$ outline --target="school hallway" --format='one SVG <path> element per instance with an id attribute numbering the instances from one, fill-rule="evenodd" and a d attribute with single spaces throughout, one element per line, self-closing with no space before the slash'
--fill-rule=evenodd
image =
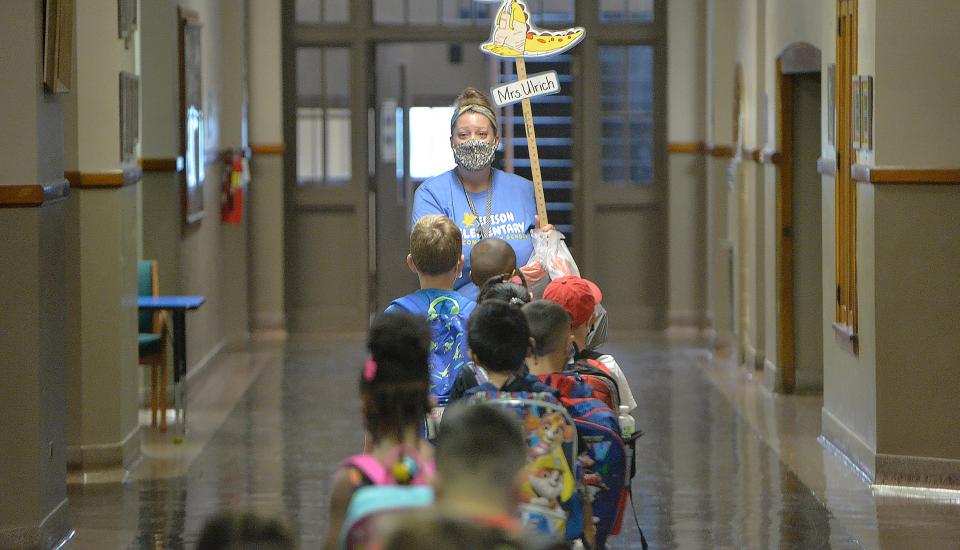
<path id="1" fill-rule="evenodd" d="M 645 434 L 638 443 L 638 473 L 633 485 L 638 519 L 652 548 L 955 548 L 960 536 L 960 503 L 956 494 L 924 499 L 876 494 L 839 455 L 819 443 L 820 397 L 772 395 L 741 369 L 719 359 L 712 362 L 706 347 L 692 341 L 671 340 L 661 334 L 615 334 L 606 347 L 623 365 L 639 404 L 634 416 Z M 122 484 L 106 479 L 70 484 L 71 521 L 77 531 L 71 548 L 192 548 L 205 519 L 223 507 L 248 508 L 267 515 L 287 518 L 303 549 L 319 547 L 324 533 L 330 481 L 339 461 L 361 448 L 362 433 L 355 377 L 364 356 L 362 335 L 293 337 L 285 344 L 253 344 L 251 351 L 226 354 L 212 376 L 191 381 L 189 432 L 185 446 L 144 442 L 144 457 Z M 629 510 L 620 536 L 611 539 L 610 548 L 640 548 L 639 537 Z"/>

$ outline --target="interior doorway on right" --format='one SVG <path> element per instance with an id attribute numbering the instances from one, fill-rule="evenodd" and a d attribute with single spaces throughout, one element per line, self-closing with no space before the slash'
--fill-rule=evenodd
<path id="1" fill-rule="evenodd" d="M 820 51 L 809 44 L 796 44 L 787 48 L 777 62 L 778 127 L 778 148 L 781 154 L 778 170 L 776 201 L 777 223 L 777 365 L 772 377 L 773 390 L 788 393 L 818 393 L 822 391 L 823 377 L 823 332 L 822 181 L 816 165 L 821 153 L 821 88 Z"/>

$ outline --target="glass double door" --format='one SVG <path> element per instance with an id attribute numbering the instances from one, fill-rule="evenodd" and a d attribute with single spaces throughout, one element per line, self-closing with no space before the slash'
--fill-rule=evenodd
<path id="1" fill-rule="evenodd" d="M 360 329 L 395 298 L 417 289 L 417 278 L 406 266 L 413 195 L 419 182 L 453 167 L 449 144 L 452 100 L 468 85 L 487 91 L 497 83 L 515 79 L 513 61 L 500 61 L 482 54 L 478 48 L 489 32 L 489 15 L 464 10 L 449 13 L 443 2 L 443 17 L 465 16 L 447 26 L 411 26 L 392 15 L 378 25 L 373 11 L 350 13 L 372 23 L 329 27 L 288 18 L 285 46 L 286 234 L 286 302 L 292 331 Z M 654 328 L 663 321 L 666 282 L 665 87 L 665 54 L 662 30 L 636 41 L 619 26 L 606 44 L 599 31 L 571 53 L 528 64 L 529 74 L 556 69 L 561 78 L 563 93 L 534 100 L 534 114 L 550 219 L 565 233 L 583 274 L 598 281 L 620 327 Z M 530 178 L 530 165 L 520 105 L 501 111 L 503 135 L 496 166 Z M 584 11 L 572 2 L 528 2 L 538 26 L 561 29 Z M 597 30 L 617 17 L 609 2 L 587 2 L 598 7 L 594 14 Z M 353 2 L 351 6 L 375 8 L 377 2 Z M 328 6 L 327 17 L 340 13 Z M 494 6 L 470 1 L 473 6 Z"/>

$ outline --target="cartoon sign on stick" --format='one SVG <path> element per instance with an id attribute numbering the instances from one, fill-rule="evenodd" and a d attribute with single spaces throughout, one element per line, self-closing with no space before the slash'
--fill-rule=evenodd
<path id="1" fill-rule="evenodd" d="M 570 50 L 585 38 L 585 29 L 578 27 L 555 31 L 542 30 L 533 25 L 527 5 L 521 0 L 503 0 L 494 19 L 492 32 L 489 41 L 480 46 L 483 53 L 502 58 L 514 59 L 519 80 L 492 89 L 491 94 L 499 107 L 521 100 L 534 188 L 537 213 L 541 226 L 548 226 L 548 220 L 530 98 L 560 92 L 559 81 L 555 72 L 535 74 L 528 79 L 525 62 L 526 57 L 535 58 L 550 57 Z M 534 252 L 530 262 L 523 270 L 529 281 L 541 280 L 547 272 L 552 279 L 565 275 L 579 275 L 579 271 L 562 241 L 563 237 L 558 231 L 543 233 L 535 229 L 532 235 L 534 242 Z"/>

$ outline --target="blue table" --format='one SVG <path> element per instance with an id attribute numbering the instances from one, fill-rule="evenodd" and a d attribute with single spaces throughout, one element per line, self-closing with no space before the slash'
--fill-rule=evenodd
<path id="1" fill-rule="evenodd" d="M 173 320 L 174 386 L 175 416 L 178 422 L 179 436 L 178 443 L 186 435 L 186 418 L 185 383 L 187 366 L 186 361 L 186 340 L 185 317 L 186 311 L 198 309 L 205 301 L 205 296 L 159 296 L 155 297 L 141 296 L 138 300 L 138 308 L 142 310 L 169 310 L 172 314 Z"/>

